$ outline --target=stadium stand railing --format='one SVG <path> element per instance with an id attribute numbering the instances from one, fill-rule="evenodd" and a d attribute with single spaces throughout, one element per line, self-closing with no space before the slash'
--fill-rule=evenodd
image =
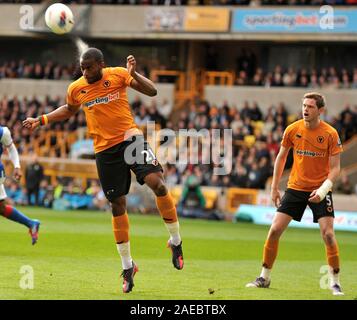
<path id="1" fill-rule="evenodd" d="M 234 85 L 235 73 L 228 71 L 213 71 L 201 70 L 189 71 L 185 72 L 177 70 L 157 70 L 155 69 L 150 71 L 150 78 L 154 81 L 160 81 L 163 77 L 167 82 L 171 77 L 176 86 L 175 95 L 175 100 L 180 106 L 180 102 L 184 101 L 188 99 L 192 99 L 197 96 L 203 98 L 204 88 L 207 85 L 221 85 L 230 86 Z"/>

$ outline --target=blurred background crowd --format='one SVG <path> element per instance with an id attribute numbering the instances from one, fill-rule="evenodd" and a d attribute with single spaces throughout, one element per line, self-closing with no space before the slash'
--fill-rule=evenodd
<path id="1" fill-rule="evenodd" d="M 201 186 L 234 187 L 264 189 L 267 180 L 272 174 L 275 159 L 278 152 L 282 135 L 287 125 L 301 117 L 301 113 L 288 114 L 284 103 L 269 106 L 268 111 L 265 115 L 257 103 L 245 101 L 242 108 L 230 105 L 225 102 L 220 106 L 212 105 L 208 102 L 197 99 L 190 101 L 189 111 L 180 112 L 178 117 L 174 122 L 170 117 L 173 106 L 166 101 L 158 104 L 154 101 L 148 106 L 137 97 L 131 105 L 138 127 L 145 127 L 149 121 L 153 121 L 161 127 L 171 129 L 176 132 L 181 129 L 232 129 L 233 137 L 233 150 L 232 171 L 230 175 L 213 175 L 214 164 L 168 164 L 164 165 L 166 182 L 170 187 L 179 184 L 184 185 L 189 176 L 194 175 Z M 49 96 L 43 103 L 35 97 L 21 99 L 4 97 L 0 101 L 0 116 L 10 129 L 20 154 L 33 154 L 33 145 L 41 139 L 39 135 L 44 130 L 48 132 L 74 132 L 81 129 L 85 130 L 86 125 L 83 111 L 79 112 L 76 116 L 65 122 L 54 124 L 33 134 L 21 126 L 21 121 L 27 117 L 36 117 L 41 114 L 49 112 L 64 102 L 63 98 L 50 99 Z M 52 206 L 54 200 L 63 198 L 65 205 L 74 208 L 100 206 L 101 210 L 108 208 L 103 194 L 97 181 L 93 180 L 88 182 L 87 188 L 83 188 L 81 182 L 70 178 L 60 179 L 58 185 L 54 186 L 42 175 L 38 184 L 39 190 L 38 200 L 33 194 L 29 199 L 27 189 L 21 187 L 9 179 L 6 184 L 10 197 L 17 203 L 27 203 Z M 330 117 L 324 113 L 322 119 L 333 125 L 339 133 L 342 141 L 346 141 L 357 133 L 357 105 L 346 104 L 342 112 L 336 117 Z M 347 187 L 349 182 L 344 179 L 344 186 L 338 189 L 342 193 L 357 193 L 354 186 Z M 51 145 L 56 149 L 58 142 L 54 136 Z M 28 176 L 27 181 L 34 181 L 34 177 Z M 288 165 L 292 161 L 289 156 Z M 60 157 L 60 153 L 54 155 Z"/>
<path id="2" fill-rule="evenodd" d="M 327 88 L 340 89 L 357 88 L 357 68 L 350 69 L 344 68 L 339 69 L 332 65 L 319 69 L 296 68 L 292 67 L 284 68 L 279 65 L 274 66 L 272 70 L 268 70 L 258 65 L 257 64 L 257 59 L 253 53 L 248 54 L 244 51 L 237 59 L 235 73 L 236 77 L 234 83 L 236 85 L 274 87 L 299 87 L 315 89 L 318 88 Z M 43 64 L 39 62 L 27 62 L 23 60 L 0 61 L 0 78 L 48 79 L 49 80 L 73 80 L 81 74 L 75 63 L 65 65 L 50 60 Z M 218 70 L 217 56 L 207 56 L 206 70 Z M 146 76 L 150 75 L 149 66 L 141 64 L 139 68 L 141 73 Z M 160 77 L 160 82 L 169 82 L 175 80 L 168 77 Z M 164 65 L 160 65 L 161 71 L 169 68 Z M 139 56 L 137 60 L 143 60 Z"/>

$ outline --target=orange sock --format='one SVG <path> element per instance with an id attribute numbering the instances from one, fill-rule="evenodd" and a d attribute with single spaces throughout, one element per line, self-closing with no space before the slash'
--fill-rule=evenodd
<path id="1" fill-rule="evenodd" d="M 173 200 L 169 192 L 164 196 L 156 197 L 156 202 L 159 212 L 165 223 L 172 223 L 177 222 L 177 215 L 176 208 L 174 204 Z"/>
<path id="2" fill-rule="evenodd" d="M 113 231 L 116 243 L 118 244 L 125 243 L 129 241 L 129 222 L 128 215 L 126 212 L 125 214 L 118 216 L 112 216 L 112 223 Z"/>
<path id="3" fill-rule="evenodd" d="M 264 243 L 263 260 L 263 266 L 266 268 L 271 269 L 277 256 L 278 251 L 278 247 L 279 241 L 277 240 L 266 240 L 265 245 Z"/>
<path id="4" fill-rule="evenodd" d="M 333 268 L 334 273 L 338 273 L 340 268 L 339 257 L 339 249 L 337 243 L 333 244 L 335 245 L 329 246 L 327 245 L 325 246 L 326 250 L 326 254 L 328 265 L 332 268 Z"/>

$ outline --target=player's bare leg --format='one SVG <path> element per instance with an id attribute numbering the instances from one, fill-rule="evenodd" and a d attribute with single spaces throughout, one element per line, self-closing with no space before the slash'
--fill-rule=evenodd
<path id="1" fill-rule="evenodd" d="M 136 265 L 132 259 L 130 250 L 129 231 L 129 222 L 128 215 L 126 211 L 126 200 L 125 196 L 121 196 L 111 201 L 112 209 L 112 221 L 113 231 L 117 247 L 118 252 L 121 258 L 123 270 L 121 276 L 123 276 L 123 292 L 127 293 L 131 292 L 134 286 L 134 277 L 138 269 Z"/>
<path id="2" fill-rule="evenodd" d="M 340 268 L 339 254 L 339 250 L 335 235 L 333 226 L 334 218 L 332 217 L 323 217 L 319 219 L 321 235 L 325 243 L 326 255 L 329 268 L 330 284 L 333 295 L 344 295 L 341 287 L 339 278 Z"/>
<path id="3" fill-rule="evenodd" d="M 144 180 L 147 185 L 152 189 L 156 196 L 156 203 L 160 214 L 170 235 L 170 238 L 167 245 L 170 249 L 172 254 L 172 262 L 175 268 L 179 270 L 183 268 L 184 264 L 182 248 L 182 242 L 179 230 L 179 224 L 177 216 L 176 208 L 172 198 L 165 184 L 164 179 L 162 172 L 155 172 L 147 175 Z"/>
<path id="4" fill-rule="evenodd" d="M 284 213 L 278 212 L 275 215 L 266 240 L 264 245 L 263 256 L 263 263 L 262 270 L 260 276 L 256 280 L 252 282 L 247 284 L 246 287 L 251 287 L 268 288 L 270 285 L 270 276 L 272 267 L 277 256 L 279 240 L 282 234 L 286 229 L 292 219 L 292 217 Z"/>

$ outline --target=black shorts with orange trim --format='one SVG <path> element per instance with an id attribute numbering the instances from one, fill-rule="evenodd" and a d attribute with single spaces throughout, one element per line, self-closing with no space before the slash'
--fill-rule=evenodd
<path id="1" fill-rule="evenodd" d="M 131 183 L 131 170 L 133 171 L 139 184 L 145 184 L 144 179 L 148 174 L 156 172 L 163 172 L 163 169 L 153 152 L 150 146 L 142 136 L 135 136 L 129 141 L 127 140 L 96 154 L 96 160 L 98 175 L 105 195 L 108 200 L 111 201 L 120 196 L 128 194 Z"/>
<path id="2" fill-rule="evenodd" d="M 281 203 L 277 211 L 287 214 L 297 221 L 301 221 L 304 213 L 307 206 L 309 206 L 312 211 L 313 215 L 313 222 L 317 223 L 320 218 L 328 216 L 334 217 L 334 212 L 332 196 L 331 190 L 320 203 L 310 203 L 308 200 L 310 197 L 311 192 L 300 191 L 288 188 L 282 198 Z"/>

